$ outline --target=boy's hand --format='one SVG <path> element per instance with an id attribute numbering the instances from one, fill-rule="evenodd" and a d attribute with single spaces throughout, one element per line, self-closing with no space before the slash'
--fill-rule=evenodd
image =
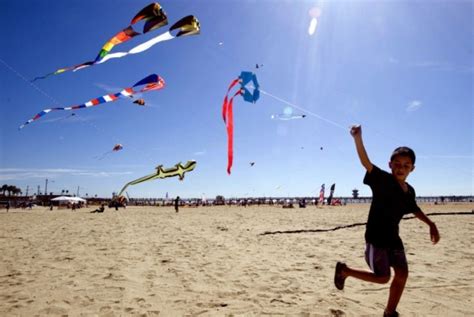
<path id="1" fill-rule="evenodd" d="M 350 134 L 354 137 L 359 137 L 363 134 L 362 133 L 361 125 L 353 125 L 350 130 Z"/>
<path id="2" fill-rule="evenodd" d="M 432 243 L 435 244 L 440 240 L 440 236 L 437 228 L 434 222 L 433 221 L 430 225 L 430 235 Z"/>

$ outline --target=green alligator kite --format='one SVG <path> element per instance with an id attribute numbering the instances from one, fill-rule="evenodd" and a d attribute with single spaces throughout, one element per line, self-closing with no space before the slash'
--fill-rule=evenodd
<path id="1" fill-rule="evenodd" d="M 147 181 L 160 178 L 160 179 L 165 178 L 178 176 L 179 180 L 183 180 L 186 172 L 193 171 L 197 163 L 197 162 L 193 160 L 191 161 L 187 161 L 184 167 L 181 162 L 177 164 L 173 167 L 165 169 L 162 165 L 156 166 L 156 172 L 152 174 L 145 176 L 127 183 L 121 190 L 118 194 L 119 198 L 129 185 L 135 185 Z"/>

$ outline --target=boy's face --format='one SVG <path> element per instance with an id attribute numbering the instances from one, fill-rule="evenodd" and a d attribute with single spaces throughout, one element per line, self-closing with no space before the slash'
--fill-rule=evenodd
<path id="1" fill-rule="evenodd" d="M 415 167 L 412 162 L 412 161 L 409 157 L 405 156 L 397 155 L 389 162 L 389 166 L 392 172 L 392 175 L 399 181 L 405 181 L 409 174 L 409 173 L 413 171 Z"/>

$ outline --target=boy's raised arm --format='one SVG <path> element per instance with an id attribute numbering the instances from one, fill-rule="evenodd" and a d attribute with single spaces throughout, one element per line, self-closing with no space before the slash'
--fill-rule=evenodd
<path id="1" fill-rule="evenodd" d="M 362 136 L 362 130 L 360 125 L 354 125 L 353 127 L 352 125 L 350 132 L 354 139 L 355 144 L 356 148 L 361 164 L 364 166 L 368 173 L 369 173 L 373 170 L 373 165 L 369 159 L 363 143 Z"/>

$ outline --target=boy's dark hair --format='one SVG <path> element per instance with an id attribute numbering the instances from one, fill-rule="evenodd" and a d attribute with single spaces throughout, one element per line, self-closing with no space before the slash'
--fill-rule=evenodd
<path id="1" fill-rule="evenodd" d="M 395 156 L 403 156 L 411 158 L 412 164 L 415 164 L 416 157 L 414 152 L 411 148 L 403 146 L 401 147 L 399 147 L 394 150 L 390 158 L 390 162 L 391 161 L 393 160 Z"/>

